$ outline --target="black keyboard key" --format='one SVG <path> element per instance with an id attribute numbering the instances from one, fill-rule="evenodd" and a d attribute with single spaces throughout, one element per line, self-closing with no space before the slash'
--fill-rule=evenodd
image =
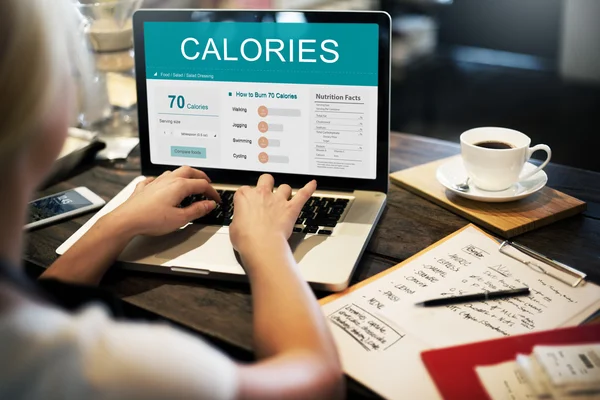
<path id="1" fill-rule="evenodd" d="M 318 231 L 318 234 L 326 235 L 330 235 L 332 234 L 332 230 L 322 229 Z"/>
<path id="2" fill-rule="evenodd" d="M 206 215 L 205 217 L 199 218 L 192 221 L 191 222 L 191 223 L 198 224 L 208 224 L 204 221 L 207 221 Z"/>
<path id="3" fill-rule="evenodd" d="M 321 219 L 308 219 L 305 221 L 305 225 L 310 226 L 319 226 L 332 227 L 336 226 L 337 222 L 337 220 L 328 218 L 327 219 L 323 218 Z"/>
<path id="4" fill-rule="evenodd" d="M 307 226 L 304 230 L 305 233 L 316 233 L 319 229 L 319 227 L 317 226 Z"/>
<path id="5" fill-rule="evenodd" d="M 302 232 L 303 229 L 300 227 L 294 227 L 293 230 L 293 232 L 299 233 Z"/>
<path id="6" fill-rule="evenodd" d="M 309 218 L 305 220 L 305 225 L 309 226 L 318 225 L 317 221 L 313 218 Z"/>
<path id="7" fill-rule="evenodd" d="M 189 196 L 183 199 L 179 207 L 182 208 L 188 207 L 190 205 L 195 201 L 195 196 L 191 195 L 193 196 Z"/>
<path id="8" fill-rule="evenodd" d="M 294 224 L 298 225 L 302 225 L 304 221 L 304 218 L 300 218 L 300 216 L 296 221 L 296 223 Z"/>

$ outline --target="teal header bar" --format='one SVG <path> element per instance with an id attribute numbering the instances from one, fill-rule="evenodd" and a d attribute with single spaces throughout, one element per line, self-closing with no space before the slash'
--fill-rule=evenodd
<path id="1" fill-rule="evenodd" d="M 209 22 L 144 22 L 146 70 L 147 79 L 198 80 L 241 82 L 368 86 L 378 86 L 378 46 L 379 30 L 377 24 L 325 23 L 287 23 Z"/>

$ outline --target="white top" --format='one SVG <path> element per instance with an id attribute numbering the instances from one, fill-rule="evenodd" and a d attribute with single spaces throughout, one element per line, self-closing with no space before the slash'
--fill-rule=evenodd
<path id="1" fill-rule="evenodd" d="M 0 316 L 0 399 L 121 399 L 230 399 L 237 396 L 237 366 L 228 358 L 201 340 L 164 324 L 134 323 L 118 322 L 110 318 L 103 307 L 96 305 L 86 307 L 75 315 L 44 305 L 25 303 Z"/>

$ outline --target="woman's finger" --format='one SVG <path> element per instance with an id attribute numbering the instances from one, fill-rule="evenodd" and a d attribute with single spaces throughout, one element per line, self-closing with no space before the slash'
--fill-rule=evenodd
<path id="1" fill-rule="evenodd" d="M 238 203 L 242 197 L 244 197 L 248 192 L 252 190 L 253 189 L 249 186 L 245 185 L 243 186 L 242 186 L 236 190 L 233 198 L 234 204 L 234 205 Z"/>
<path id="2" fill-rule="evenodd" d="M 203 179 L 189 179 L 181 178 L 179 186 L 181 188 L 182 192 L 178 194 L 178 197 L 184 198 L 191 195 L 203 194 L 207 197 L 219 203 L 221 202 L 220 196 L 210 183 Z"/>
<path id="3" fill-rule="evenodd" d="M 264 174 L 259 177 L 257 184 L 257 188 L 259 187 L 263 187 L 271 191 L 273 190 L 274 184 L 274 178 L 269 174 Z"/>
<path id="4" fill-rule="evenodd" d="M 197 179 L 204 179 L 209 182 L 211 182 L 210 178 L 203 171 L 187 166 L 183 166 L 173 171 L 173 177 L 179 177 Z"/>
<path id="5" fill-rule="evenodd" d="M 215 201 L 211 200 L 205 200 L 196 202 L 182 209 L 188 222 L 204 216 L 208 214 L 215 209 L 216 205 Z"/>
<path id="6" fill-rule="evenodd" d="M 155 178 L 155 182 L 160 182 L 162 181 L 172 173 L 171 171 L 165 171 L 159 176 Z"/>
<path id="7" fill-rule="evenodd" d="M 290 201 L 290 205 L 291 204 L 294 211 L 299 213 L 304 205 L 313 194 L 316 190 L 317 186 L 316 180 L 312 180 L 299 190 L 297 192 L 294 196 Z"/>
<path id="8" fill-rule="evenodd" d="M 139 192 L 144 189 L 147 185 L 154 181 L 156 179 L 153 177 L 149 177 L 145 179 L 137 184 L 134 190 L 134 194 Z"/>
<path id="9" fill-rule="evenodd" d="M 286 200 L 290 199 L 292 192 L 292 190 L 290 186 L 286 184 L 281 184 L 278 188 L 275 193 L 277 195 L 284 198 Z"/>

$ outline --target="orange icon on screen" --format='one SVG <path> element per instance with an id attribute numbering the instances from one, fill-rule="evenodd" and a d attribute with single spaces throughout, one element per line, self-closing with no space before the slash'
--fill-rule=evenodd
<path id="1" fill-rule="evenodd" d="M 258 156 L 259 161 L 264 164 L 268 162 L 269 158 L 267 153 L 263 152 L 261 152 Z"/>
<path id="2" fill-rule="evenodd" d="M 259 138 L 258 143 L 261 148 L 266 148 L 268 146 L 269 142 L 267 138 L 263 136 Z"/>
<path id="3" fill-rule="evenodd" d="M 268 114 L 268 110 L 266 106 L 260 106 L 258 109 L 258 115 L 261 117 L 266 117 Z"/>
<path id="4" fill-rule="evenodd" d="M 258 130 L 262 133 L 264 133 L 268 131 L 268 124 L 266 122 L 262 121 L 258 123 Z"/>

